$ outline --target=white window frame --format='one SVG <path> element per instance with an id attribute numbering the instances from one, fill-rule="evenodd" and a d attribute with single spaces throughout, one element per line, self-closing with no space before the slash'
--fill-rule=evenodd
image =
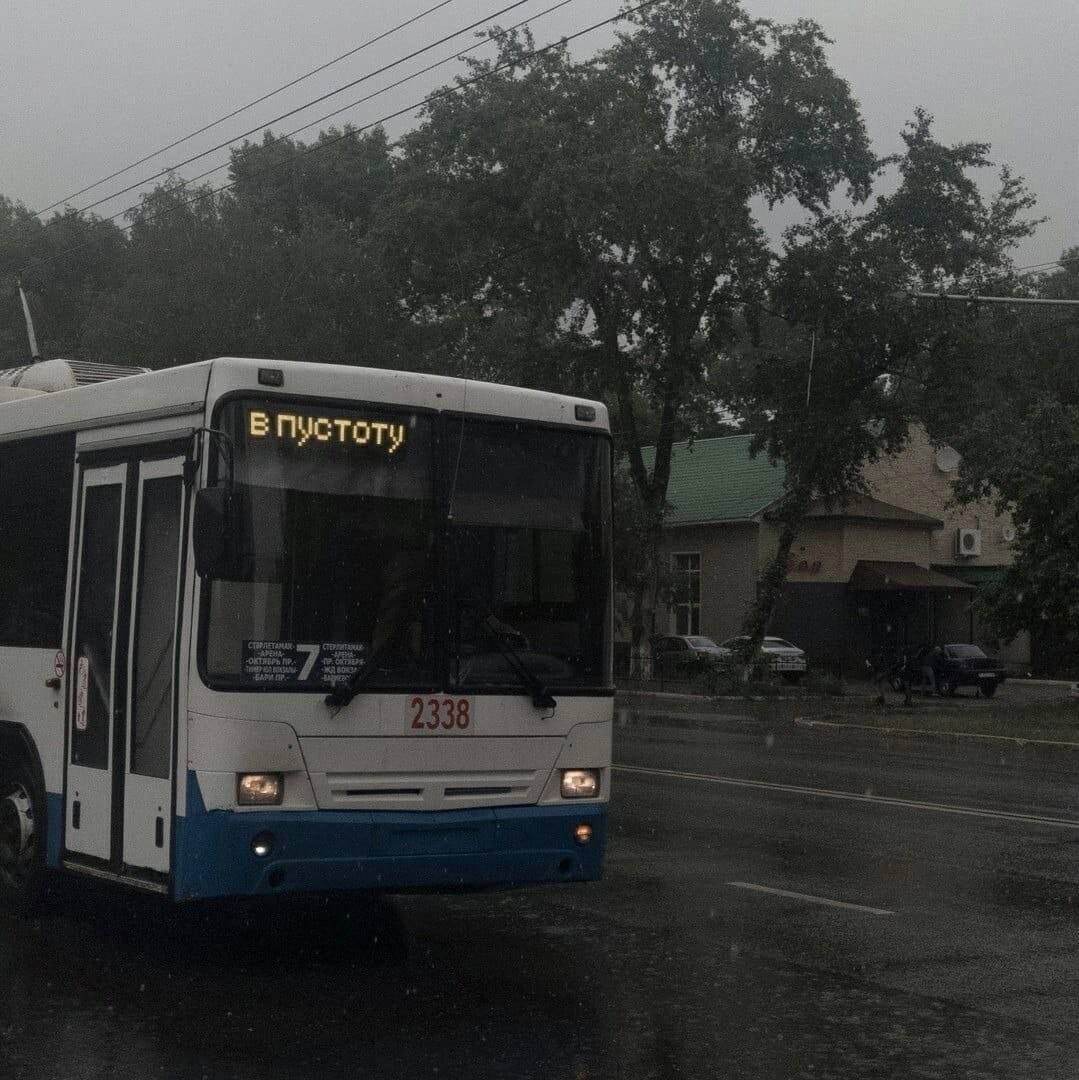
<path id="1" fill-rule="evenodd" d="M 701 592 L 703 560 L 700 550 L 696 551 L 671 552 L 671 568 L 672 576 L 675 580 L 675 593 L 677 593 L 679 575 L 688 575 L 695 574 L 697 579 L 696 600 L 690 599 L 680 602 L 672 599 L 670 607 L 670 633 L 677 636 L 690 635 L 699 635 L 701 631 Z M 696 559 L 696 566 L 680 567 L 679 560 Z M 679 627 L 679 614 L 685 614 L 685 630 Z M 692 597 L 692 590 L 687 589 L 687 595 Z"/>

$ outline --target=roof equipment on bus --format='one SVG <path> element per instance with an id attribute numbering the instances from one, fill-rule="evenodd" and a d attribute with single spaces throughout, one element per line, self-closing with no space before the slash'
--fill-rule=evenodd
<path id="1" fill-rule="evenodd" d="M 149 373 L 150 369 L 143 367 L 100 363 L 92 361 L 68 360 L 58 358 L 7 369 L 0 370 L 0 386 L 38 393 L 50 393 Z M 9 400 L 13 397 L 31 396 L 27 394 L 5 395 L 0 400 Z"/>

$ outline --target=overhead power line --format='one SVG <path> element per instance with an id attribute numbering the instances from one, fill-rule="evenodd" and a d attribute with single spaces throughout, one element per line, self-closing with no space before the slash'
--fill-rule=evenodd
<path id="1" fill-rule="evenodd" d="M 1013 268 L 1013 272 L 1018 276 L 1030 276 L 1048 272 L 1050 270 L 1058 267 L 1063 268 L 1079 263 L 1079 257 L 1075 258 L 1063 259 L 1027 265 Z"/>
<path id="2" fill-rule="evenodd" d="M 403 56 L 281 114 L 242 133 L 120 189 L 83 206 L 76 211 L 79 215 L 112 199 L 137 189 L 164 177 L 176 170 L 210 155 L 258 132 L 271 125 L 293 116 L 386 72 L 443 44 L 475 29 L 490 20 L 522 6 L 532 0 L 513 0 L 513 2 L 492 13 Z M 53 223 L 47 222 L 45 228 Z"/>
<path id="3" fill-rule="evenodd" d="M 247 103 L 119 169 L 33 213 L 37 217 L 66 203 L 174 148 L 239 115 L 379 42 L 408 27 L 456 0 L 440 0 L 440 2 L 372 38 L 366 40 L 353 48 Z"/>
<path id="4" fill-rule="evenodd" d="M 916 298 L 957 302 L 1040 306 L 1073 307 L 1079 306 L 1079 299 L 1058 299 L 1027 297 L 1016 297 L 970 294 L 940 293 L 928 291 L 916 291 L 909 294 Z"/>
<path id="5" fill-rule="evenodd" d="M 1052 260 L 1054 261 L 1043 262 L 1021 266 L 1013 268 L 1013 272 L 1019 274 L 1036 271 L 1043 268 L 1051 268 L 1060 265 L 1060 260 Z"/>
<path id="6" fill-rule="evenodd" d="M 643 2 L 542 46 L 525 52 L 469 78 L 460 80 L 454 85 L 435 91 L 418 101 L 394 111 L 357 128 L 352 128 L 337 135 L 306 147 L 299 152 L 299 156 L 321 152 L 342 141 L 384 124 L 391 120 L 413 112 L 434 101 L 454 95 L 473 85 L 479 84 L 499 74 L 604 27 L 623 20 L 655 4 L 658 0 L 643 0 Z M 197 202 L 207 199 L 236 187 L 239 181 L 235 180 L 220 186 L 196 193 L 190 197 L 157 211 L 153 216 L 156 220 Z M 54 256 L 62 256 L 84 248 L 87 244 L 81 243 L 54 253 Z M 266 165 L 261 173 L 268 173 L 291 163 L 279 161 Z M 119 228 L 128 232 L 135 224 L 131 223 Z"/>
<path id="7" fill-rule="evenodd" d="M 502 30 L 492 32 L 472 45 L 413 72 L 363 97 L 331 111 L 290 131 L 270 138 L 260 145 L 259 150 L 266 150 L 279 143 L 360 105 L 364 104 L 437 68 L 460 58 L 495 39 L 534 22 L 576 0 L 558 0 L 560 1 L 528 18 Z M 180 180 L 179 187 L 186 188 L 230 166 L 232 161 L 226 161 L 192 177 Z M 139 208 L 140 203 L 135 203 L 99 220 L 103 223 L 114 222 Z"/>
<path id="8" fill-rule="evenodd" d="M 462 58 L 468 53 L 524 26 L 532 24 L 555 11 L 567 6 L 576 0 L 560 0 L 558 2 L 532 16 L 497 32 L 493 31 L 472 45 L 415 71 L 361 98 L 339 107 L 281 135 L 271 137 L 259 146 L 259 150 L 266 150 L 279 143 L 291 138 L 343 113 L 366 103 L 446 64 Z M 188 187 L 230 166 L 232 161 L 226 161 L 181 182 L 181 186 Z M 137 205 L 120 211 L 104 220 L 113 221 L 136 209 Z"/>

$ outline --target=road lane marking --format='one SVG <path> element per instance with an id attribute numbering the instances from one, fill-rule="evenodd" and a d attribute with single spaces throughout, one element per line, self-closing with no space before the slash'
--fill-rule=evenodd
<path id="1" fill-rule="evenodd" d="M 853 910 L 879 916 L 886 916 L 893 915 L 894 911 L 807 894 L 767 886 L 754 883 L 731 881 L 726 884 L 733 887 L 804 901 L 824 906 L 848 910 Z"/>
<path id="2" fill-rule="evenodd" d="M 1016 823 L 1045 825 L 1079 830 L 1079 820 L 1024 814 L 1018 812 L 959 806 L 868 794 L 705 774 L 615 764 L 611 767 L 615 772 L 679 779 L 737 787 L 812 796 L 829 799 L 887 806 Z"/>

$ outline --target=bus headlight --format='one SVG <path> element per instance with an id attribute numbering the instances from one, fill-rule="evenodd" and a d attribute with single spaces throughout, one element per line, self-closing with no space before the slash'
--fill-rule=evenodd
<path id="1" fill-rule="evenodd" d="M 237 775 L 237 805 L 281 805 L 283 798 L 283 776 L 279 773 L 249 773 Z"/>
<path id="2" fill-rule="evenodd" d="M 599 794 L 600 784 L 599 771 L 592 769 L 569 769 L 562 771 L 561 784 L 561 794 L 563 798 L 594 798 Z"/>

